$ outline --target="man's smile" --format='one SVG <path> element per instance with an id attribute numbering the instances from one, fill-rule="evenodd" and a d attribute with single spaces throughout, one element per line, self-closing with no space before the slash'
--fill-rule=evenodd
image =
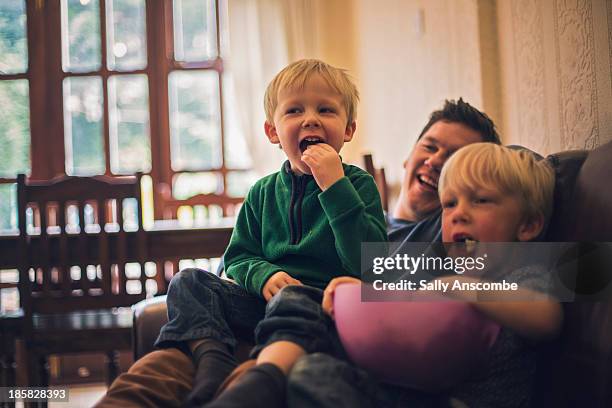
<path id="1" fill-rule="evenodd" d="M 438 180 L 428 175 L 424 174 L 418 174 L 416 177 L 417 181 L 423 186 L 427 188 L 432 190 L 437 191 L 438 185 Z"/>

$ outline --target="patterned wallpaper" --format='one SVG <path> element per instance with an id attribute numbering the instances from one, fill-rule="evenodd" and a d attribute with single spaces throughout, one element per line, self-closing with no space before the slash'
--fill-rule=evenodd
<path id="1" fill-rule="evenodd" d="M 557 65 L 560 94 L 559 108 L 562 122 L 561 131 L 561 138 L 562 146 L 569 148 L 585 148 L 592 149 L 600 144 L 599 130 L 597 126 L 597 95 L 595 71 L 595 55 L 593 43 L 593 26 L 592 3 L 587 0 L 572 1 L 562 0 L 555 2 L 555 38 L 558 60 Z"/>
<path id="2" fill-rule="evenodd" d="M 502 97 L 503 126 L 502 131 L 504 142 L 524 145 L 544 154 L 570 149 L 591 149 L 612 140 L 612 6 L 610 0 L 513 0 L 509 1 L 497 1 Z"/>
<path id="3" fill-rule="evenodd" d="M 531 144 L 535 151 L 545 151 L 549 150 L 550 133 L 547 125 L 545 89 L 544 84 L 544 69 L 541 57 L 544 53 L 543 49 L 544 45 L 541 8 L 533 1 L 527 0 L 512 1 L 512 21 L 514 37 L 514 53 L 517 62 L 514 67 L 516 71 L 517 87 L 519 96 L 517 105 L 519 122 L 518 127 L 519 144 Z"/>

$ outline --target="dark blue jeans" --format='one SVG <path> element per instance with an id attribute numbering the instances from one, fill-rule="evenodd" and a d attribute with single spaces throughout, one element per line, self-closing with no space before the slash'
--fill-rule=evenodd
<path id="1" fill-rule="evenodd" d="M 266 308 L 265 317 L 257 326 L 255 332 L 256 345 L 252 354 L 254 356 L 267 345 L 277 341 L 289 341 L 301 346 L 307 353 L 324 352 L 345 357 L 344 350 L 339 339 L 334 323 L 330 317 L 324 313 L 321 304 L 323 296 L 323 290 L 314 287 L 297 285 L 291 285 L 283 288 L 270 300 Z"/>
<path id="2" fill-rule="evenodd" d="M 160 348 L 175 347 L 185 350 L 187 341 L 207 338 L 211 338 L 221 342 L 234 349 L 238 339 L 252 343 L 254 330 L 257 324 L 264 316 L 266 304 L 264 299 L 250 294 L 242 287 L 204 270 L 193 268 L 189 268 L 181 271 L 171 279 L 168 291 L 167 300 L 169 322 L 163 327 L 155 345 Z"/>
<path id="3" fill-rule="evenodd" d="M 170 281 L 167 300 L 169 321 L 163 328 L 156 342 L 157 347 L 176 347 L 186 350 L 186 341 L 206 338 L 212 338 L 234 348 L 238 339 L 257 343 L 251 355 L 255 357 L 262 348 L 271 343 L 282 340 L 294 342 L 302 347 L 309 353 L 317 351 L 336 353 L 342 351 L 333 322 L 322 310 L 321 305 L 323 290 L 314 287 L 293 285 L 285 287 L 266 304 L 263 298 L 250 294 L 242 287 L 206 271 L 194 268 L 182 270 Z"/>

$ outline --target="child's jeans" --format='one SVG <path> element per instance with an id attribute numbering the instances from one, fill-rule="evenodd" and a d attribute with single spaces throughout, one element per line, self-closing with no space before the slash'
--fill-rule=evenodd
<path id="1" fill-rule="evenodd" d="M 323 295 L 323 290 L 311 286 L 291 285 L 283 288 L 268 302 L 265 313 L 265 317 L 257 326 L 255 330 L 255 337 L 256 345 L 251 354 L 254 358 L 265 346 L 278 341 L 289 341 L 302 347 L 307 353 L 324 352 L 336 355 L 345 358 L 345 353 L 340 341 L 333 321 L 323 310 L 321 306 Z"/>
<path id="2" fill-rule="evenodd" d="M 160 348 L 175 347 L 188 351 L 187 342 L 198 339 L 211 338 L 221 342 L 234 349 L 237 343 L 237 338 L 253 343 L 253 331 L 257 324 L 264 316 L 266 303 L 263 298 L 251 295 L 242 287 L 230 281 L 222 279 L 207 271 L 195 268 L 188 268 L 175 275 L 169 285 L 167 300 L 169 322 L 163 326 L 155 345 Z"/>
<path id="3" fill-rule="evenodd" d="M 304 348 L 307 352 L 322 351 L 334 353 L 341 348 L 333 322 L 322 310 L 321 305 L 323 291 L 315 287 L 291 285 L 282 289 L 267 304 L 263 298 L 250 294 L 240 286 L 201 269 L 191 268 L 182 271 L 173 278 L 169 287 L 167 300 L 169 321 L 162 329 L 156 343 L 157 347 L 176 347 L 186 351 L 186 342 L 204 338 L 210 338 L 221 342 L 234 349 L 239 338 L 253 343 L 253 332 L 257 345 L 251 354 L 254 358 L 265 345 L 281 340 L 294 342 Z"/>

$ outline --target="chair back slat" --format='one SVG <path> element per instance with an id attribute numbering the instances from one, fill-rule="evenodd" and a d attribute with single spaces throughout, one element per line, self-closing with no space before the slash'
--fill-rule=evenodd
<path id="1" fill-rule="evenodd" d="M 117 258 L 117 262 L 116 266 L 118 274 L 118 294 L 126 294 L 126 286 L 127 280 L 125 275 L 126 253 L 126 238 L 124 226 L 123 207 L 123 200 L 119 199 L 115 200 L 116 218 L 116 222 L 118 225 L 118 235 Z"/>
<path id="2" fill-rule="evenodd" d="M 105 200 L 97 201 L 97 211 L 98 222 L 100 230 L 99 235 L 99 260 L 102 276 L 102 290 L 106 293 L 111 293 L 111 268 L 109 260 L 109 251 L 108 234 L 105 227 L 107 219 L 107 204 Z"/>
<path id="3" fill-rule="evenodd" d="M 237 214 L 236 208 L 242 204 L 245 198 L 240 197 L 235 197 L 221 196 L 217 194 L 197 194 L 189 198 L 179 200 L 174 198 L 167 193 L 163 200 L 163 219 L 179 219 L 179 210 L 186 207 L 191 210 L 193 221 L 197 221 L 195 214 L 197 207 L 204 207 L 208 215 L 207 218 L 211 219 L 211 209 L 214 207 L 220 208 L 222 217 L 233 216 Z"/>
<path id="4" fill-rule="evenodd" d="M 62 296 L 65 297 L 69 296 L 72 290 L 71 283 L 70 266 L 68 263 L 68 238 L 66 228 L 66 203 L 63 199 L 58 202 L 57 224 L 59 227 L 59 267 L 61 284 L 60 282 Z"/>
<path id="5" fill-rule="evenodd" d="M 83 296 L 88 296 L 88 292 L 90 287 L 89 280 L 87 274 L 88 259 L 87 248 L 88 241 L 85 229 L 84 205 L 85 203 L 82 199 L 77 202 L 78 221 L 79 219 L 78 225 L 79 231 L 78 235 L 79 241 L 79 256 L 80 280 L 80 288 L 83 292 Z"/>
<path id="6" fill-rule="evenodd" d="M 137 202 L 136 204 L 138 208 L 136 212 L 137 218 L 137 238 L 137 253 L 138 261 L 141 267 L 140 281 L 141 287 L 141 291 L 146 292 L 146 284 L 147 278 L 145 270 L 145 266 L 147 253 L 146 242 L 146 234 L 143 227 L 143 211 L 141 202 Z M 141 186 L 139 183 L 135 188 L 134 194 L 137 196 L 141 196 Z"/>
<path id="7" fill-rule="evenodd" d="M 42 286 L 43 296 L 49 296 L 51 288 L 51 270 L 50 253 L 48 231 L 48 222 L 47 201 L 38 201 L 37 206 L 40 219 L 40 227 L 41 253 L 41 264 L 40 264 L 42 280 Z"/>
<path id="8" fill-rule="evenodd" d="M 140 174 L 136 177 L 63 177 L 46 182 L 26 181 L 25 177 L 18 177 L 20 244 L 20 297 L 29 310 L 25 313 L 51 314 L 90 309 L 129 306 L 145 297 L 144 263 L 147 255 L 146 234 L 142 228 Z M 128 242 L 138 249 L 137 261 L 141 264 L 140 293 L 127 293 L 126 288 L 131 278 L 126 277 L 127 248 Z M 137 228 L 135 236 L 124 228 L 123 200 L 128 198 L 137 200 L 136 215 Z M 34 207 L 34 234 L 29 234 L 26 216 L 28 206 Z M 78 232 L 70 228 L 74 215 L 78 216 Z M 80 267 L 80 277 L 73 276 L 70 269 L 75 266 Z M 29 268 L 34 268 L 34 280 L 30 278 Z M 111 202 L 115 204 L 114 214 L 109 208 Z M 111 221 L 117 228 L 106 228 Z M 92 266 L 95 273 L 91 274 Z"/>
<path id="9" fill-rule="evenodd" d="M 389 204 L 388 201 L 389 191 L 386 179 L 384 168 L 377 169 L 374 165 L 373 158 L 371 154 L 364 154 L 363 158 L 365 170 L 373 177 L 380 195 L 382 207 L 384 211 L 388 211 Z"/>

